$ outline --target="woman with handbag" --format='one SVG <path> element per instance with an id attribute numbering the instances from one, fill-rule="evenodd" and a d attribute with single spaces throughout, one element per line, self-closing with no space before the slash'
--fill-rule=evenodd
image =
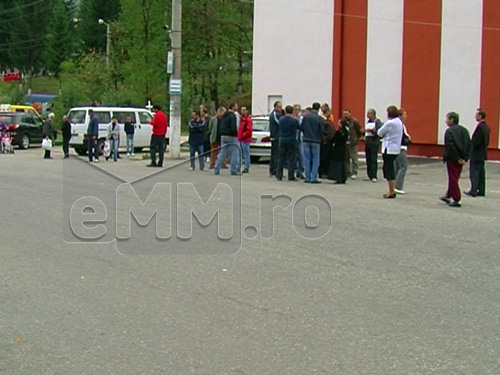
<path id="1" fill-rule="evenodd" d="M 404 109 L 400 109 L 399 112 L 401 120 L 403 124 L 403 133 L 401 147 L 401 152 L 397 157 L 395 163 L 396 178 L 395 187 L 395 192 L 399 194 L 405 194 L 405 191 L 403 190 L 405 177 L 408 167 L 407 153 L 407 149 L 411 141 L 411 137 L 407 131 L 406 125 L 407 113 Z"/>
<path id="2" fill-rule="evenodd" d="M 118 148 L 120 136 L 120 126 L 118 122 L 117 118 L 113 118 L 111 124 L 108 125 L 108 132 L 107 139 L 109 142 L 110 148 L 113 158 L 114 162 L 117 162 L 118 156 Z M 105 158 L 108 160 L 109 156 Z"/>

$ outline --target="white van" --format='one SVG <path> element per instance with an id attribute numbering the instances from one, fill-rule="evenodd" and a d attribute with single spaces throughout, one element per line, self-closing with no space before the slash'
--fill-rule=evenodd
<path id="1" fill-rule="evenodd" d="M 132 121 L 135 125 L 134 148 L 135 152 L 139 152 L 145 147 L 149 147 L 152 131 L 152 127 L 150 123 L 154 115 L 145 108 L 123 107 L 73 107 L 68 113 L 68 118 L 72 126 L 72 136 L 70 142 L 70 146 L 72 146 L 79 155 L 85 155 L 87 151 L 87 145 L 85 137 L 90 119 L 88 111 L 92 109 L 99 122 L 99 130 L 98 145 L 102 151 L 107 132 L 107 127 L 111 122 L 113 117 L 116 117 L 121 127 L 120 144 L 120 148 L 126 148 L 126 135 L 124 131 L 124 125 L 127 115 L 131 117 Z"/>

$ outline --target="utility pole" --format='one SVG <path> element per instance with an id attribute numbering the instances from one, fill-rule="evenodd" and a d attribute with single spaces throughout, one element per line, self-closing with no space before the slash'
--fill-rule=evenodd
<path id="1" fill-rule="evenodd" d="M 110 42 L 111 36 L 110 23 L 105 22 L 103 19 L 99 19 L 98 22 L 99 24 L 107 26 L 106 27 L 106 64 L 107 68 L 109 66 L 110 52 Z"/>
<path id="2" fill-rule="evenodd" d="M 180 159 L 181 131 L 181 96 L 182 92 L 181 69 L 182 17 L 182 0 L 172 0 L 172 16 L 171 39 L 171 49 L 173 54 L 174 64 L 174 71 L 170 78 L 170 128 L 169 132 L 170 152 L 169 154 L 171 159 Z"/>

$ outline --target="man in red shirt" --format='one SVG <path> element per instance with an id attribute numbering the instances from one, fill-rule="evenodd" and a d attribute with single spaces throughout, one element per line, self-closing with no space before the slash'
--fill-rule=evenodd
<path id="1" fill-rule="evenodd" d="M 150 149 L 151 163 L 146 166 L 148 167 L 163 167 L 163 163 L 165 148 L 165 139 L 167 131 L 168 125 L 168 121 L 167 117 L 164 112 L 162 112 L 161 106 L 157 105 L 153 105 L 153 111 L 155 114 L 151 122 L 152 128 L 152 134 L 150 144 Z M 156 162 L 156 153 L 158 153 L 158 165 Z"/>
<path id="2" fill-rule="evenodd" d="M 241 116 L 240 125 L 238 129 L 238 141 L 240 144 L 242 155 L 242 163 L 244 167 L 242 173 L 248 173 L 250 168 L 250 145 L 252 141 L 252 131 L 253 133 L 252 124 L 252 119 L 248 111 L 247 107 L 241 107 Z"/>

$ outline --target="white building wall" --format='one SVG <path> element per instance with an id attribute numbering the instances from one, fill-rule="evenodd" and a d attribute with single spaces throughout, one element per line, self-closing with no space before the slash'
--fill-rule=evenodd
<path id="1" fill-rule="evenodd" d="M 455 111 L 461 115 L 461 124 L 467 127 L 471 132 L 475 126 L 474 115 L 480 102 L 482 27 L 482 0 L 469 0 L 465 1 L 443 0 L 442 24 L 440 106 L 438 144 L 444 144 L 444 134 L 446 130 L 445 117 L 448 112 Z"/>
<path id="2" fill-rule="evenodd" d="M 283 104 L 300 104 L 304 107 L 309 106 L 315 101 L 326 102 L 331 102 L 333 74 L 333 0 L 255 0 L 254 30 L 253 75 L 252 114 L 266 114 L 270 112 L 269 103 L 282 96 Z"/>
<path id="3" fill-rule="evenodd" d="M 380 118 L 385 119 L 385 109 L 390 105 L 400 106 L 402 89 L 403 42 L 404 1 L 400 0 L 369 0 L 368 5 L 367 53 L 366 104 L 367 108 L 375 108 Z"/>

